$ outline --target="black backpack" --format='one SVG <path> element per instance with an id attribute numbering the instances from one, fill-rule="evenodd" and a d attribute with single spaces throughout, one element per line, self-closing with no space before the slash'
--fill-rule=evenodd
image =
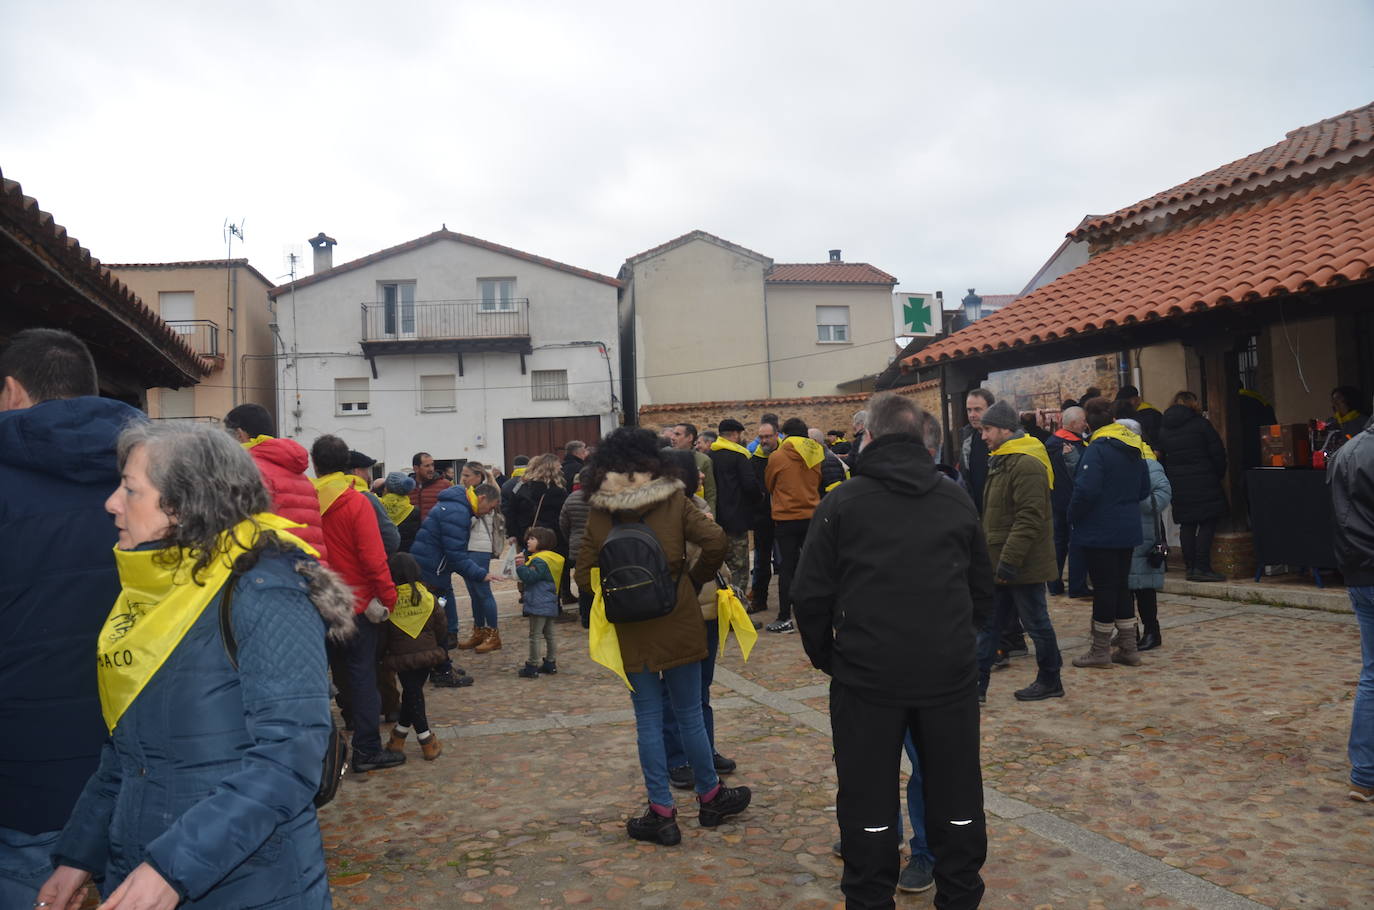
<path id="1" fill-rule="evenodd" d="M 655 534 L 642 520 L 624 521 L 613 514 L 613 526 L 599 550 L 598 557 L 602 593 L 608 622 L 629 623 L 659 618 L 669 614 L 676 608 L 678 580 L 670 574 L 667 558 Z"/>

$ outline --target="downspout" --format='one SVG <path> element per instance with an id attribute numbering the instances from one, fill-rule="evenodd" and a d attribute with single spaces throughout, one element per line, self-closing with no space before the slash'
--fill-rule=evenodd
<path id="1" fill-rule="evenodd" d="M 230 263 L 230 289 L 231 326 L 230 328 L 232 365 L 231 363 L 232 404 L 237 407 L 240 403 L 240 395 L 237 333 L 238 325 L 237 288 L 237 266 Z"/>
<path id="2" fill-rule="evenodd" d="M 773 392 L 771 366 L 771 340 L 769 328 L 767 279 L 765 274 L 764 287 L 764 302 L 763 310 L 765 333 L 765 349 L 767 384 L 767 398 L 773 398 Z"/>

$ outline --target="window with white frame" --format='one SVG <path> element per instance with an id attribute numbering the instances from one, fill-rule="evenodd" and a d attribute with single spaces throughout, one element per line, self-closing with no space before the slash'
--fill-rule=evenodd
<path id="1" fill-rule="evenodd" d="M 188 387 L 180 390 L 162 389 L 159 393 L 159 416 L 164 419 L 185 419 L 195 416 L 194 387 Z"/>
<path id="2" fill-rule="evenodd" d="M 336 378 L 334 382 L 336 401 L 336 415 L 341 416 L 364 414 L 370 413 L 370 384 L 367 378 Z"/>
<path id="3" fill-rule="evenodd" d="M 416 331 L 415 282 L 392 282 L 379 284 L 379 292 L 384 311 L 384 333 L 391 336 L 400 335 L 414 335 Z"/>
<path id="4" fill-rule="evenodd" d="M 565 400 L 569 399 L 567 374 L 567 370 L 533 370 L 531 374 L 532 400 L 538 401 L 559 400 Z"/>
<path id="5" fill-rule="evenodd" d="M 850 342 L 849 328 L 849 306 L 816 306 L 817 341 L 823 343 Z"/>
<path id="6" fill-rule="evenodd" d="M 450 412 L 456 410 L 455 374 L 443 374 L 441 375 L 420 375 L 421 412 Z"/>
<path id="7" fill-rule="evenodd" d="M 515 309 L 515 278 L 479 278 L 478 283 L 481 302 L 480 309 L 485 312 L 500 311 L 507 311 Z"/>

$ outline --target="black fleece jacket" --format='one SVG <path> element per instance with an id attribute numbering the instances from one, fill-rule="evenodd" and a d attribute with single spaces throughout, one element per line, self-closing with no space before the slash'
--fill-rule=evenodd
<path id="1" fill-rule="evenodd" d="M 792 588 L 796 621 L 813 665 L 877 703 L 911 706 L 938 706 L 973 693 L 976 680 L 976 629 L 993 606 L 993 572 L 978 515 L 968 495 L 938 471 L 924 445 L 909 435 L 879 437 L 859 454 L 852 477 L 824 499 L 815 513 Z"/>

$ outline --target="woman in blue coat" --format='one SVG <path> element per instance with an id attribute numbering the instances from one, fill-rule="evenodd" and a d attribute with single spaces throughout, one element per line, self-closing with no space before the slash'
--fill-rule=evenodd
<path id="1" fill-rule="evenodd" d="M 1110 647 L 1113 632 L 1118 632 L 1124 664 L 1139 665 L 1135 647 L 1134 610 L 1128 581 L 1132 551 L 1142 540 L 1138 503 L 1149 494 L 1149 479 L 1142 452 L 1144 443 L 1140 436 L 1112 420 L 1111 403 L 1101 397 L 1090 399 L 1084 407 L 1089 428 L 1093 431 L 1077 468 L 1069 509 L 1074 543 L 1081 547 L 1093 588 L 1091 649 L 1072 661 L 1076 667 L 1110 668 L 1113 664 Z"/>
<path id="2" fill-rule="evenodd" d="M 325 649 L 326 632 L 339 637 L 352 628 L 352 593 L 310 557 L 311 547 L 290 534 L 298 526 L 269 514 L 270 500 L 250 456 L 221 430 L 203 425 L 143 423 L 122 432 L 117 450 L 122 482 L 106 503 L 119 533 L 114 555 L 123 588 L 96 642 L 101 709 L 110 734 L 97 770 L 85 787 L 55 848 L 56 869 L 38 899 L 63 909 L 92 877 L 112 906 L 148 908 L 328 908 L 330 900 L 320 832 L 313 803 L 331 728 Z M 220 628 L 220 600 L 234 584 L 231 617 L 238 667 L 230 662 Z"/>

